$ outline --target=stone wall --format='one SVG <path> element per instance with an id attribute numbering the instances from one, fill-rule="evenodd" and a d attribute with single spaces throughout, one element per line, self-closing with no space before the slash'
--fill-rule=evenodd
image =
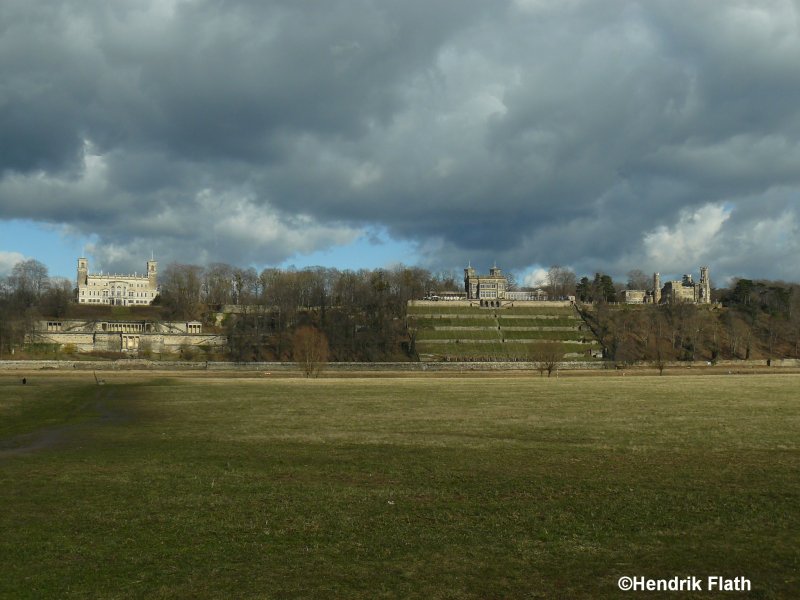
<path id="1" fill-rule="evenodd" d="M 139 359 L 123 359 L 114 361 L 60 361 L 56 360 L 28 361 L 0 360 L 0 371 L 11 372 L 45 370 L 75 371 L 80 370 L 155 370 L 173 371 L 198 370 L 207 371 L 282 372 L 299 372 L 300 368 L 296 363 L 262 362 L 245 363 L 188 361 L 159 361 Z M 535 371 L 534 364 L 526 362 L 437 362 L 433 363 L 411 362 L 372 363 L 358 362 L 328 363 L 324 369 L 329 372 L 470 372 Z M 560 370 L 604 370 L 615 367 L 611 363 L 571 361 L 560 364 Z M 732 371 L 767 367 L 767 360 L 751 360 L 747 361 L 721 361 L 717 366 L 730 367 Z M 800 360 L 796 359 L 771 360 L 771 367 L 800 368 Z M 705 362 L 677 362 L 667 364 L 668 368 L 690 368 L 701 369 L 709 365 Z M 653 368 L 650 364 L 640 364 L 635 366 Z"/>
<path id="2" fill-rule="evenodd" d="M 480 308 L 480 300 L 444 300 L 440 301 L 422 300 L 409 300 L 408 306 L 427 306 L 443 308 L 448 306 L 459 307 L 471 307 Z M 500 308 L 521 307 L 570 307 L 573 303 L 570 301 L 556 301 L 506 300 L 501 300 L 501 304 Z"/>
<path id="3" fill-rule="evenodd" d="M 57 344 L 63 347 L 71 344 L 80 352 L 104 351 L 109 352 L 119 352 L 124 350 L 123 345 L 124 339 L 131 337 L 137 338 L 139 348 L 146 348 L 150 351 L 157 353 L 178 353 L 183 347 L 190 347 L 201 348 L 205 347 L 220 348 L 226 344 L 226 336 L 215 334 L 189 334 L 181 333 L 171 334 L 142 332 L 138 333 L 99 332 L 92 333 L 77 332 L 38 332 L 28 337 L 28 342 L 46 344 Z"/>

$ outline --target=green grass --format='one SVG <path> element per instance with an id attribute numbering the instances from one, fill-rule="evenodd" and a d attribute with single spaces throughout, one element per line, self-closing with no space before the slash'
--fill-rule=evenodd
<path id="1" fill-rule="evenodd" d="M 425 328 L 454 326 L 458 327 L 473 326 L 483 327 L 490 326 L 496 327 L 496 320 L 492 314 L 487 314 L 482 318 L 470 316 L 471 317 L 413 317 L 409 318 L 409 327 Z"/>
<path id="2" fill-rule="evenodd" d="M 502 332 L 502 338 L 509 340 L 536 339 L 534 340 L 560 340 L 565 341 L 570 340 L 574 341 L 584 339 L 594 339 L 590 332 L 570 331 L 558 330 L 554 331 L 524 330 L 512 330 L 504 329 Z"/>
<path id="3" fill-rule="evenodd" d="M 138 384 L 87 385 L 72 379 L 38 376 L 24 389 L 15 378 L 0 379 L 2 438 L 60 427 L 61 438 L 30 452 L 0 453 L 0 598 L 274 597 L 279 598 L 619 598 L 616 581 L 622 575 L 657 577 L 717 574 L 750 578 L 757 598 L 794 598 L 800 585 L 800 405 L 797 401 L 798 376 L 505 378 L 262 380 L 210 379 L 146 380 Z"/>
<path id="4" fill-rule="evenodd" d="M 544 316 L 539 318 L 527 318 L 523 317 L 513 318 L 499 318 L 500 325 L 504 327 L 576 327 L 582 324 L 582 320 L 573 318 L 556 318 Z"/>
<path id="5" fill-rule="evenodd" d="M 418 330 L 416 339 L 420 341 L 429 340 L 492 340 L 496 341 L 500 339 L 500 331 L 496 328 L 487 328 L 465 329 L 450 330 L 446 329 L 442 330 Z"/>
<path id="6" fill-rule="evenodd" d="M 10 380 L 2 380 L 5 384 L 0 387 L 0 450 L 12 449 L 28 443 L 24 435 L 47 428 L 54 428 L 79 423 L 97 416 L 97 411 L 92 407 L 91 395 L 87 396 L 83 387 L 69 386 L 55 393 L 53 386 L 37 384 L 21 385 L 22 375 Z"/>
<path id="7" fill-rule="evenodd" d="M 494 314 L 494 310 L 486 308 L 463 306 L 455 306 L 444 302 L 439 305 L 433 306 L 407 306 L 407 313 L 410 315 L 422 315 L 427 316 L 450 315 L 469 315 L 480 316 L 485 315 L 489 316 Z"/>
<path id="8" fill-rule="evenodd" d="M 527 315 L 534 316 L 541 315 L 573 317 L 577 315 L 573 307 L 524 306 L 523 307 L 511 307 L 497 310 L 498 316 L 509 315 Z"/>

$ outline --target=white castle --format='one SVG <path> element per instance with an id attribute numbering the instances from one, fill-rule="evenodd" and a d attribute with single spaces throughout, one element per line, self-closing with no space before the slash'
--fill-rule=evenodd
<path id="1" fill-rule="evenodd" d="M 146 273 L 142 275 L 134 274 L 121 275 L 115 274 L 89 274 L 88 269 L 88 260 L 82 256 L 78 259 L 77 276 L 77 303 L 82 304 L 101 304 L 121 306 L 135 306 L 150 305 L 159 292 L 157 282 L 157 263 L 154 259 L 146 262 Z"/>

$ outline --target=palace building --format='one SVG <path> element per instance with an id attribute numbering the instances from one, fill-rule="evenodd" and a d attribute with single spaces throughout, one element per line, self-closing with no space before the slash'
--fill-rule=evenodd
<path id="1" fill-rule="evenodd" d="M 147 261 L 145 274 L 92 274 L 88 272 L 88 260 L 82 256 L 78 259 L 77 276 L 77 303 L 82 304 L 102 304 L 120 306 L 142 306 L 151 304 L 159 292 L 157 281 L 157 263 L 154 259 Z"/>
<path id="2" fill-rule="evenodd" d="M 488 275 L 477 273 L 470 263 L 464 270 L 464 292 L 458 293 L 458 298 L 454 297 L 450 299 L 478 300 L 481 307 L 496 308 L 507 306 L 512 306 L 516 302 L 540 302 L 549 300 L 547 292 L 540 288 L 524 291 L 509 291 L 508 279 L 495 264 L 489 271 Z M 570 296 L 565 300 L 574 301 L 574 296 Z M 443 299 L 442 296 L 430 299 Z"/>
<path id="3" fill-rule="evenodd" d="M 502 271 L 495 265 L 490 271 L 488 275 L 478 275 L 475 269 L 470 264 L 464 271 L 464 282 L 467 299 L 474 299 L 495 301 L 505 299 L 508 282 L 507 278 L 502 275 Z"/>

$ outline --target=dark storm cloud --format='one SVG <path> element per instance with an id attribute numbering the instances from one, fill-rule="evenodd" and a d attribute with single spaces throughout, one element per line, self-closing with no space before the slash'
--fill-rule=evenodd
<path id="1" fill-rule="evenodd" d="M 421 260 L 433 267 L 497 261 L 509 269 L 561 263 L 586 272 L 603 268 L 621 274 L 632 268 L 685 271 L 707 261 L 718 274 L 800 278 L 796 268 L 775 262 L 774 253 L 797 251 L 800 144 L 800 29 L 797 6 L 792 1 L 709 3 L 685 2 L 477 1 L 404 2 L 348 1 L 329 3 L 276 1 L 26 2 L 13 0 L 0 4 L 0 216 L 63 224 L 98 237 L 97 253 L 122 264 L 127 254 L 153 247 L 167 260 L 267 263 L 351 241 L 374 226 L 419 244 Z M 778 230 L 777 244 L 763 246 L 758 234 Z"/>

